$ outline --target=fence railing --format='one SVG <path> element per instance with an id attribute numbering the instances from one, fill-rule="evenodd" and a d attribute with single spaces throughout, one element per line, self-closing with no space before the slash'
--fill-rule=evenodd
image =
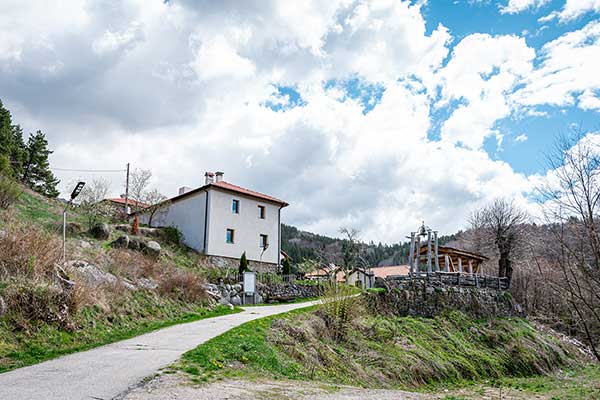
<path id="1" fill-rule="evenodd" d="M 474 274 L 461 272 L 418 272 L 407 275 L 390 276 L 386 279 L 391 280 L 437 283 L 449 286 L 459 286 L 466 287 L 487 288 L 501 290 L 508 290 L 510 286 L 508 278 Z"/>
<path id="2" fill-rule="evenodd" d="M 293 274 L 287 275 L 280 275 L 275 273 L 263 272 L 256 272 L 255 274 L 257 283 L 265 284 L 282 283 L 291 283 L 295 282 L 298 278 L 298 276 Z M 243 274 L 237 274 L 237 282 L 243 282 Z"/>

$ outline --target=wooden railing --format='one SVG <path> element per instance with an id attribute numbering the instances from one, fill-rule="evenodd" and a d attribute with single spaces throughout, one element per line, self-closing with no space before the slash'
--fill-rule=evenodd
<path id="1" fill-rule="evenodd" d="M 407 275 L 389 276 L 387 280 L 411 281 L 418 282 L 439 283 L 448 286 L 454 286 L 497 289 L 498 290 L 508 290 L 510 286 L 508 278 L 504 277 L 499 277 L 457 272 L 418 272 Z"/>

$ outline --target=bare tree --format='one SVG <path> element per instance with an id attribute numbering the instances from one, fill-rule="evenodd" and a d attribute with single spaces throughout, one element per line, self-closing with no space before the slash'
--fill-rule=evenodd
<path id="1" fill-rule="evenodd" d="M 510 283 L 513 272 L 513 262 L 512 257 L 522 238 L 525 224 L 528 220 L 528 214 L 516 206 L 513 201 L 499 198 L 495 200 L 490 204 L 483 208 L 474 212 L 470 219 L 471 228 L 480 232 L 484 232 L 484 236 L 477 239 L 493 241 L 498 251 L 499 256 L 498 261 L 498 277 L 507 277 Z"/>
<path id="2" fill-rule="evenodd" d="M 148 205 L 148 207 L 144 209 L 144 213 L 148 213 L 149 218 L 148 221 L 148 225 L 152 227 L 153 218 L 157 215 L 164 213 L 168 211 L 169 203 L 166 196 L 156 189 L 153 189 L 149 191 L 144 193 L 142 198 L 144 203 Z"/>
<path id="3" fill-rule="evenodd" d="M 597 217 L 600 205 L 600 146 L 593 141 L 593 137 L 577 134 L 571 137 L 563 136 L 558 140 L 553 153 L 548 156 L 549 172 L 545 181 L 539 188 L 541 204 L 556 244 L 550 249 L 553 253 L 554 266 L 562 273 L 550 281 L 556 295 L 564 301 L 571 312 L 569 318 L 580 334 L 587 342 L 596 358 L 600 360 L 598 348 L 600 339 L 600 242 L 598 221 Z"/>
<path id="4" fill-rule="evenodd" d="M 104 202 L 108 193 L 111 183 L 107 178 L 97 178 L 86 184 L 79 196 L 79 207 L 87 217 L 89 228 L 105 218 L 109 218 L 113 213 L 112 207 Z"/>
<path id="5" fill-rule="evenodd" d="M 137 169 L 137 168 L 132 171 L 130 175 L 129 186 L 129 197 L 132 201 L 131 204 L 133 211 L 139 211 L 141 208 L 139 203 L 144 203 L 144 197 L 148 189 L 152 175 L 152 172 L 148 169 Z"/>
<path id="6" fill-rule="evenodd" d="M 353 228 L 342 227 L 339 231 L 344 237 L 342 244 L 342 264 L 341 266 L 345 276 L 346 282 L 351 271 L 362 264 L 361 255 L 360 231 Z"/>

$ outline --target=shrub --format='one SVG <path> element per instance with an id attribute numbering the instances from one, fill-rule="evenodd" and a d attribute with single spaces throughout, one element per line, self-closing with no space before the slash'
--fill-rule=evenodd
<path id="1" fill-rule="evenodd" d="M 182 301 L 194 303 L 199 302 L 208 298 L 207 294 L 204 288 L 204 281 L 196 274 L 192 272 L 175 269 L 162 275 L 160 280 L 158 289 L 161 293 Z"/>
<path id="2" fill-rule="evenodd" d="M 176 227 L 164 227 L 166 228 L 162 228 L 162 234 L 165 241 L 174 245 L 179 245 L 181 244 L 183 235 L 182 234 Z"/>
<path id="3" fill-rule="evenodd" d="M 249 271 L 248 264 L 248 262 L 245 251 L 240 258 L 239 270 L 239 274 L 243 274 L 244 272 Z"/>
<path id="4" fill-rule="evenodd" d="M 61 255 L 61 246 L 59 241 L 52 235 L 48 232 L 21 224 L 11 219 L 7 223 L 5 229 L 5 233 L 0 239 L 0 278 L 11 276 L 27 276 L 31 277 L 50 276 L 54 270 L 54 264 L 60 261 Z"/>
<path id="5" fill-rule="evenodd" d="M 10 178 L 0 173 L 0 209 L 7 209 L 15 203 L 23 192 L 16 182 Z"/>
<path id="6" fill-rule="evenodd" d="M 292 272 L 292 268 L 291 263 L 289 257 L 286 256 L 283 261 L 282 264 L 282 274 L 285 275 L 290 275 Z"/>
<path id="7" fill-rule="evenodd" d="M 339 341 L 345 338 L 347 332 L 353 320 L 360 315 L 362 308 L 361 300 L 355 295 L 356 291 L 354 287 L 342 284 L 336 284 L 336 282 L 327 282 L 324 286 L 324 297 L 322 301 L 322 306 L 320 311 L 325 322 L 334 340 Z"/>

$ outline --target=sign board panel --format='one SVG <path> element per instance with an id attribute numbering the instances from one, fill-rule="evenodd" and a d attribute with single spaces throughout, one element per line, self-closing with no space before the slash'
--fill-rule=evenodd
<path id="1" fill-rule="evenodd" d="M 255 288 L 256 276 L 255 272 L 244 272 L 243 284 L 245 293 L 251 294 L 255 293 Z"/>

